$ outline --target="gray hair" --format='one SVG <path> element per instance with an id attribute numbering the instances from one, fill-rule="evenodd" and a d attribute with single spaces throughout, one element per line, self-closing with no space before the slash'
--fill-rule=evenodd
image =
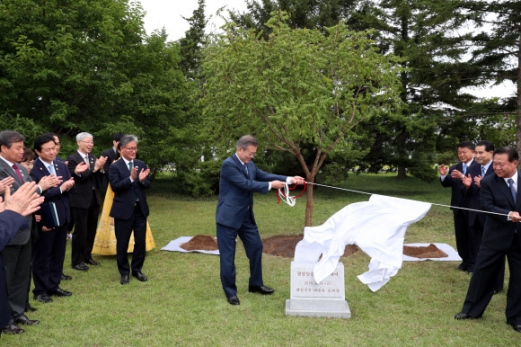
<path id="1" fill-rule="evenodd" d="M 87 132 L 83 132 L 79 133 L 76 137 L 76 141 L 82 141 L 86 138 L 90 138 L 93 139 L 93 135 Z"/>
<path id="2" fill-rule="evenodd" d="M 5 130 L 1 132 L 0 133 L 0 146 L 6 146 L 7 148 L 11 148 L 12 144 L 18 142 L 23 142 L 25 141 L 25 137 L 19 133 L 15 131 L 11 130 Z"/>
<path id="3" fill-rule="evenodd" d="M 250 135 L 243 135 L 237 142 L 237 150 L 239 147 L 245 150 L 251 145 L 257 147 L 258 147 L 258 142 L 255 137 L 254 137 Z"/>
<path id="4" fill-rule="evenodd" d="M 135 141 L 137 144 L 138 140 L 137 136 L 130 134 L 126 134 L 128 135 L 124 135 L 120 140 L 118 145 L 118 149 L 122 147 L 124 147 L 129 143 Z"/>

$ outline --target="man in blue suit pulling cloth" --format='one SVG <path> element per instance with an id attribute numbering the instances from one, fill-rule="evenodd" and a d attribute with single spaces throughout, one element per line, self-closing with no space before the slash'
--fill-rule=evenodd
<path id="1" fill-rule="evenodd" d="M 228 158 L 223 162 L 220 175 L 219 192 L 219 198 L 216 211 L 217 241 L 220 254 L 220 275 L 223 289 L 230 305 L 240 305 L 237 295 L 236 278 L 236 270 L 234 262 L 237 236 L 242 240 L 250 265 L 249 292 L 267 295 L 273 293 L 274 289 L 264 286 L 262 276 L 262 243 L 255 220 L 253 212 L 253 193 L 258 192 L 266 194 L 269 190 L 282 188 L 287 184 L 304 184 L 305 179 L 299 176 L 290 177 L 268 173 L 259 169 L 252 161 L 256 154 L 258 143 L 252 135 L 245 135 L 238 140 L 236 153 Z"/>

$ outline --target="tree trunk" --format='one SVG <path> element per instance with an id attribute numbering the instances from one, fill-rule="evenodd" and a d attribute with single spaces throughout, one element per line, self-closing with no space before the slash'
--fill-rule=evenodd
<path id="1" fill-rule="evenodd" d="M 521 31 L 520 33 L 518 43 L 518 54 L 517 83 L 517 102 L 516 123 L 516 148 L 519 154 L 521 151 Z M 521 160 L 518 164 L 518 168 L 521 168 Z"/>
<path id="2" fill-rule="evenodd" d="M 399 166 L 398 169 L 398 176 L 396 176 L 400 179 L 404 179 L 407 178 L 406 168 L 403 166 Z"/>
<path id="3" fill-rule="evenodd" d="M 305 226 L 312 226 L 312 222 L 313 204 L 313 190 L 314 186 L 310 184 L 307 187 L 306 198 L 307 196 L 306 203 L 305 224 Z M 308 182 L 314 182 L 314 178 L 313 176 L 313 180 L 308 180 Z"/>

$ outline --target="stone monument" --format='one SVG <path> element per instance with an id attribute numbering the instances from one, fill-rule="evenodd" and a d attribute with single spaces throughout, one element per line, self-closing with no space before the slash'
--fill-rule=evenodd
<path id="1" fill-rule="evenodd" d="M 286 300 L 285 314 L 291 316 L 323 317 L 336 318 L 351 318 L 351 313 L 345 297 L 344 268 L 343 263 L 339 262 L 335 270 L 327 277 L 317 284 L 315 281 L 313 272 L 316 264 L 310 263 L 300 263 L 293 261 L 291 264 L 291 290 L 290 299 Z"/>

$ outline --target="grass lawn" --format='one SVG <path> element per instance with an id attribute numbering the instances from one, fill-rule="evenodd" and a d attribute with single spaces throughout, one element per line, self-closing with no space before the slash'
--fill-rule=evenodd
<path id="1" fill-rule="evenodd" d="M 362 251 L 344 259 L 346 297 L 352 313 L 351 320 L 284 316 L 285 301 L 290 297 L 290 259 L 267 255 L 263 257 L 264 282 L 276 290 L 272 297 L 247 293 L 249 270 L 242 243 L 238 242 L 236 261 L 238 293 L 242 305 L 230 306 L 225 299 L 219 279 L 219 260 L 217 256 L 160 251 L 169 241 L 181 236 L 201 234 L 215 235 L 215 208 L 217 199 L 191 199 L 175 195 L 175 184 L 169 180 L 155 180 L 149 193 L 150 221 L 157 248 L 148 253 L 143 271 L 150 281 L 142 283 L 133 278 L 128 286 L 121 286 L 114 257 L 93 256 L 101 264 L 84 273 L 70 269 L 70 241 L 64 271 L 74 279 L 62 282 L 62 287 L 73 292 L 73 297 L 55 299 L 53 303 L 45 304 L 30 300 L 39 311 L 29 314 L 30 319 L 39 319 L 41 324 L 26 328 L 26 334 L 18 336 L 1 335 L 0 346 L 326 346 L 519 346 L 521 336 L 505 323 L 506 293 L 495 294 L 482 319 L 469 321 L 456 321 L 452 316 L 460 311 L 470 278 L 466 273 L 455 270 L 456 262 L 406 262 L 396 276 L 378 292 L 373 293 L 355 277 L 366 271 L 369 259 Z M 346 188 L 449 205 L 451 189 L 444 189 L 437 181 L 429 184 L 413 179 L 397 180 L 393 174 L 351 175 L 341 186 Z M 277 205 L 274 192 L 264 195 L 256 194 L 255 213 L 261 237 L 302 234 L 304 218 L 305 200 L 300 198 L 295 206 Z M 425 218 L 409 227 L 405 242 L 444 242 L 455 246 L 451 210 L 434 205 Z M 313 225 L 321 224 L 334 213 L 349 203 L 367 200 L 370 196 L 319 187 L 315 192 Z"/>

